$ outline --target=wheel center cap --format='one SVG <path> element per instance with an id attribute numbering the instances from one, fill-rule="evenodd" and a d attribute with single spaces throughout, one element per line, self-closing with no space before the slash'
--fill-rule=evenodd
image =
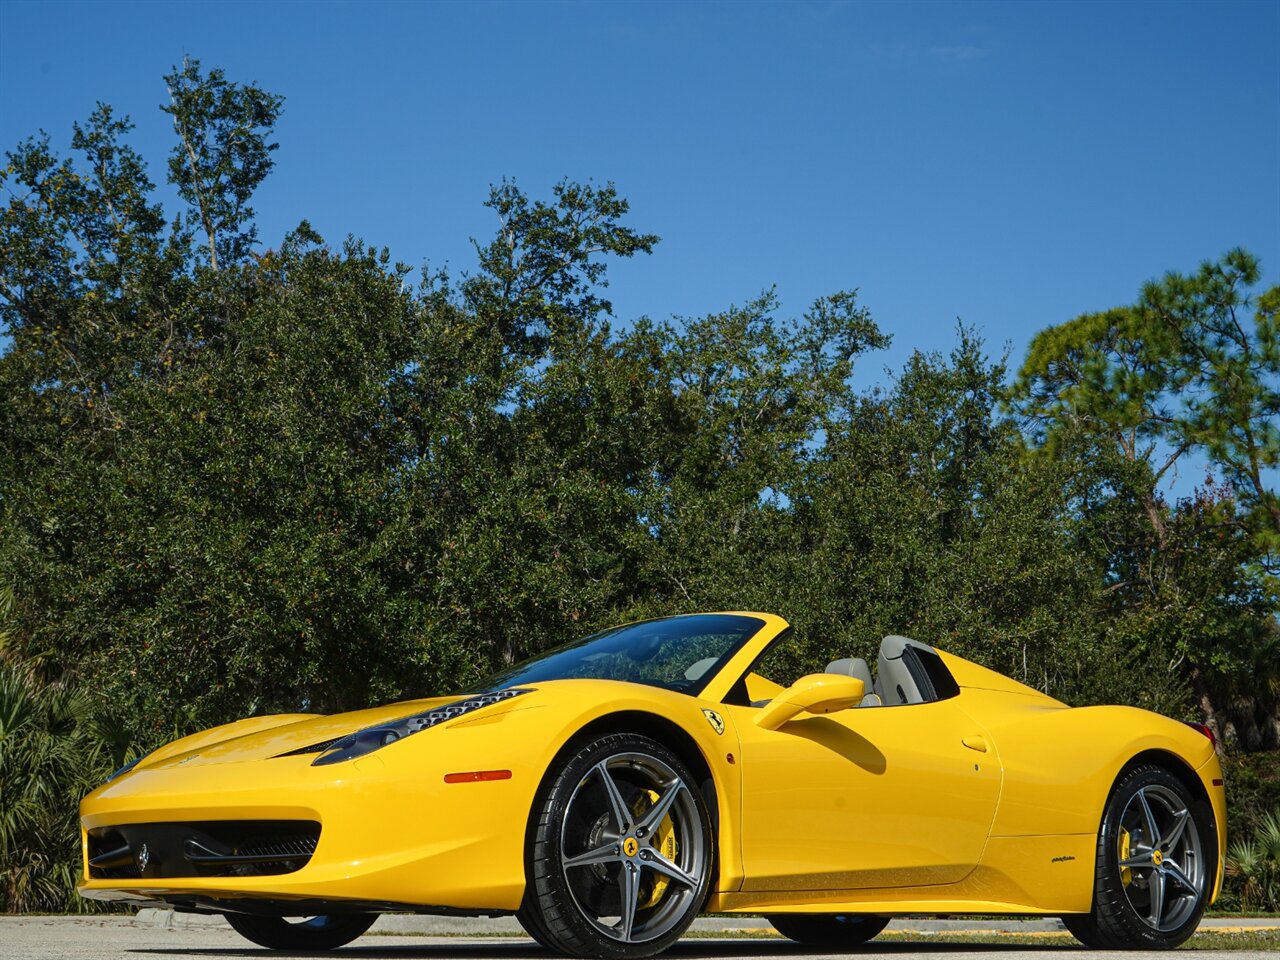
<path id="1" fill-rule="evenodd" d="M 623 853 L 628 857 L 632 857 L 636 856 L 639 850 L 639 844 L 637 840 L 634 836 L 627 836 L 623 842 L 622 847 Z"/>
<path id="2" fill-rule="evenodd" d="M 1152 853 L 1152 860 L 1155 865 L 1159 867 L 1162 863 L 1163 859 L 1162 851 L 1156 848 Z"/>

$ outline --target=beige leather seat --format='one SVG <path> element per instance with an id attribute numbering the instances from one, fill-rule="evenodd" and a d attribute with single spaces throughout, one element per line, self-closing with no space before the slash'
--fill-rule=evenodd
<path id="1" fill-rule="evenodd" d="M 882 640 L 878 656 L 876 690 L 883 702 L 894 705 L 924 703 L 925 699 L 916 681 L 902 658 L 905 650 L 912 646 L 932 652 L 932 648 L 925 644 L 902 636 L 890 635 Z"/>
<path id="2" fill-rule="evenodd" d="M 825 672 L 850 676 L 863 681 L 865 693 L 858 706 L 875 706 L 880 705 L 881 699 L 874 691 L 871 669 L 863 658 L 844 658 L 832 662 L 827 665 Z"/>

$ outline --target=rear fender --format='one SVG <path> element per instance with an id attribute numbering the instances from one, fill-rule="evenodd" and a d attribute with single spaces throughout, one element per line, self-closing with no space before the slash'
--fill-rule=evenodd
<path id="1" fill-rule="evenodd" d="M 1029 836 L 1051 834 L 1097 834 L 1104 805 L 1118 776 L 1134 757 L 1153 751 L 1168 756 L 1170 764 L 1180 764 L 1191 776 L 1214 755 L 1213 745 L 1201 733 L 1179 722 L 1138 708 L 1112 706 L 1077 708 L 1057 708 L 1014 695 L 969 689 L 962 693 L 962 704 L 984 722 L 996 745 L 1004 773 L 1004 784 L 991 836 Z"/>

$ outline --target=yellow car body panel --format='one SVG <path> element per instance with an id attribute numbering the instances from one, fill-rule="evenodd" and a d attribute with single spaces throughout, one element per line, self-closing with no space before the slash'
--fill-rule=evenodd
<path id="1" fill-rule="evenodd" d="M 710 783 L 717 844 L 716 882 L 704 909 L 729 912 L 998 913 L 1075 913 L 1089 910 L 1100 817 L 1112 786 L 1126 765 L 1142 754 L 1167 758 L 1201 783 L 1215 813 L 1217 892 L 1226 833 L 1222 773 L 1210 741 L 1187 725 L 1126 707 L 1073 708 L 973 663 L 940 653 L 960 692 L 937 702 L 802 714 L 773 731 L 756 724 L 760 709 L 749 703 L 774 696 L 783 688 L 753 671 L 762 654 L 789 629 L 780 616 L 746 613 L 761 622 L 757 631 L 716 665 L 698 694 L 610 679 L 558 679 L 522 684 L 531 691 L 457 717 L 349 761 L 318 765 L 316 747 L 365 728 L 460 700 L 458 696 L 401 703 L 329 717 L 300 714 L 249 719 L 174 742 L 86 796 L 80 808 L 85 853 L 80 893 L 91 898 L 235 909 L 234 902 L 370 904 L 385 909 L 503 913 L 518 910 L 525 893 L 525 859 L 530 815 L 541 787 L 583 732 L 627 729 L 665 740 L 703 770 Z M 138 824 L 278 820 L 319 823 L 315 852 L 300 870 L 265 876 L 110 877 L 89 867 L 90 832 Z M 445 778 L 499 770 L 497 779 Z"/>
<path id="2" fill-rule="evenodd" d="M 984 733 L 952 700 L 906 707 L 843 710 L 829 715 L 797 718 L 775 731 L 761 729 L 749 718 L 755 707 L 726 706 L 740 733 L 743 786 L 741 846 L 747 879 L 743 890 L 843 890 L 953 883 L 972 871 L 981 855 L 995 810 L 1001 781 L 999 765 L 961 744 L 962 737 Z"/>
<path id="3" fill-rule="evenodd" d="M 716 733 L 695 699 L 666 691 L 603 680 L 560 680 L 542 686 L 552 695 L 535 704 L 517 699 L 406 740 L 346 764 L 312 767 L 313 755 L 279 756 L 358 727 L 452 700 L 411 702 L 361 713 L 358 722 L 335 725 L 314 721 L 282 725 L 137 767 L 127 777 L 94 790 L 81 804 L 82 829 L 154 821 L 269 820 L 313 820 L 321 823 L 321 838 L 311 862 L 301 870 L 280 876 L 183 878 L 180 883 L 85 879 L 80 894 L 99 899 L 148 899 L 185 893 L 224 898 L 351 900 L 499 912 L 516 910 L 523 895 L 525 828 L 536 791 L 556 754 L 573 733 L 603 716 L 630 712 L 647 713 L 688 729 L 708 758 L 719 758 L 711 770 L 724 811 L 738 807 L 738 767 L 725 761 L 721 750 L 737 738 Z M 511 770 L 509 780 L 445 783 L 444 775 L 493 768 Z M 724 876 L 736 876 L 731 856 L 722 859 Z M 722 820 L 722 834 L 736 830 L 736 817 Z M 504 747 L 494 760 L 496 743 Z"/>

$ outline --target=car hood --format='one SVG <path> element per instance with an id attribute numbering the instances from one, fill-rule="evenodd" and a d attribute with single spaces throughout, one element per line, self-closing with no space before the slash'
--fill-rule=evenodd
<path id="1" fill-rule="evenodd" d="M 332 715 L 286 715 L 252 718 L 176 741 L 162 748 L 138 765 L 137 769 L 160 769 L 182 765 L 200 765 L 260 760 L 303 751 L 340 738 L 364 728 L 391 721 L 465 699 L 467 694 L 399 702 L 368 709 Z M 527 706 L 524 697 L 514 701 L 506 701 L 484 708 L 484 715 L 491 716 Z M 466 717 L 447 722 L 466 722 Z"/>

